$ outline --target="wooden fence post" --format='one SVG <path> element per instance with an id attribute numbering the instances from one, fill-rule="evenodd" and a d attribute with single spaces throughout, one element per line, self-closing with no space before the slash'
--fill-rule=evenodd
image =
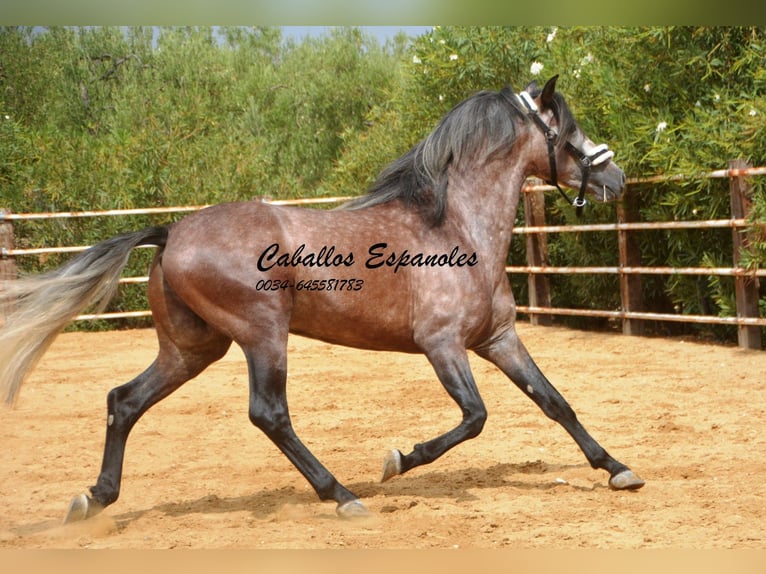
<path id="1" fill-rule="evenodd" d="M 2 290 L 4 282 L 10 280 L 15 280 L 17 277 L 17 268 L 15 258 L 7 253 L 15 247 L 13 227 L 12 223 L 6 219 L 6 215 L 10 213 L 10 210 L 0 208 L 0 290 Z M 10 312 L 10 304 L 4 305 L 0 304 L 0 324 L 2 324 Z"/>
<path id="2" fill-rule="evenodd" d="M 755 276 L 749 276 L 735 275 L 735 290 L 737 317 L 759 317 L 759 279 Z M 750 194 L 751 190 L 749 183 L 743 176 L 730 177 L 730 190 L 731 216 L 735 219 L 742 219 L 748 217 L 751 204 Z M 740 347 L 751 349 L 762 349 L 761 332 L 759 326 L 738 325 L 738 342 Z M 748 247 L 749 241 L 746 230 L 732 227 L 733 245 L 733 267 L 739 267 L 742 251 Z M 742 169 L 750 167 L 744 160 L 733 160 L 729 162 L 729 169 Z"/>
<path id="3" fill-rule="evenodd" d="M 637 274 L 630 274 L 620 273 L 620 285 L 621 307 L 623 312 L 638 311 L 644 311 L 644 305 L 641 276 Z M 633 233 L 620 229 L 618 235 L 619 268 L 641 266 L 641 257 L 638 243 Z M 628 189 L 621 200 L 617 205 L 617 217 L 619 223 L 637 222 L 639 218 L 638 197 Z M 622 318 L 622 334 L 631 335 L 640 335 L 644 333 L 645 321 L 636 319 Z"/>
<path id="4" fill-rule="evenodd" d="M 545 196 L 543 191 L 523 192 L 524 202 L 525 226 L 530 227 L 545 226 Z M 545 275 L 537 273 L 528 273 L 529 307 L 551 307 L 551 302 L 549 278 Z M 548 253 L 547 234 L 541 233 L 527 233 L 526 238 L 527 265 L 532 266 L 548 266 Z M 530 324 L 548 326 L 552 325 L 552 317 L 547 314 L 532 314 L 530 316 Z"/>

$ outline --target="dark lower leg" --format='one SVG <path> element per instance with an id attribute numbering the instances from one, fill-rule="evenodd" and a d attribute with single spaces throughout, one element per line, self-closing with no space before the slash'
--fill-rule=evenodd
<path id="1" fill-rule="evenodd" d="M 276 433 L 262 429 L 268 436 L 293 464 L 312 486 L 322 501 L 333 500 L 340 505 L 358 498 L 355 494 L 344 487 L 316 458 L 298 438 L 291 426 Z"/>
<path id="2" fill-rule="evenodd" d="M 514 337 L 495 343 L 493 347 L 476 351 L 482 356 L 495 364 L 531 399 L 539 406 L 546 416 L 559 423 L 576 442 L 592 467 L 604 469 L 613 477 L 629 468 L 615 459 L 591 436 L 579 421 L 573 409 L 542 373 L 521 343 Z"/>
<path id="3" fill-rule="evenodd" d="M 428 356 L 444 388 L 460 407 L 462 412 L 462 420 L 457 427 L 433 439 L 415 445 L 411 453 L 401 456 L 401 474 L 415 467 L 432 462 L 457 445 L 480 434 L 486 421 L 487 413 L 478 391 L 464 349 L 455 348 L 432 352 Z"/>
<path id="4" fill-rule="evenodd" d="M 187 343 L 185 349 L 167 338 L 162 330 L 158 327 L 160 339 L 160 353 L 154 363 L 135 379 L 110 391 L 107 397 L 107 417 L 106 436 L 101 470 L 96 483 L 90 490 L 95 500 L 104 507 L 116 501 L 119 496 L 126 443 L 130 432 L 141 416 L 152 406 L 172 393 L 186 382 L 197 375 L 225 354 L 231 341 L 212 332 L 198 332 L 192 343 Z"/>
<path id="5" fill-rule="evenodd" d="M 400 474 L 419 466 L 431 463 L 459 444 L 478 435 L 483 425 L 483 421 L 474 417 L 464 418 L 460 425 L 448 432 L 428 441 L 414 445 L 412 452 L 406 455 L 401 454 L 401 465 Z"/>
<path id="6" fill-rule="evenodd" d="M 107 397 L 107 418 L 106 437 L 101 469 L 96 485 L 90 488 L 92 496 L 103 508 L 116 501 L 119 496 L 126 442 L 131 429 L 146 410 L 169 393 L 169 391 L 149 393 L 145 391 L 154 387 L 162 389 L 167 387 L 157 384 L 157 376 L 155 364 L 132 381 L 110 391 Z M 171 390 L 181 385 L 172 385 Z"/>
<path id="7" fill-rule="evenodd" d="M 357 496 L 344 487 L 319 461 L 301 441 L 297 436 L 291 424 L 286 397 L 286 371 L 283 358 L 279 357 L 272 361 L 265 358 L 266 353 L 261 355 L 245 351 L 250 372 L 251 389 L 249 415 L 253 424 L 263 431 L 267 436 L 293 464 L 312 486 L 321 500 L 335 500 L 339 505 L 356 500 Z"/>

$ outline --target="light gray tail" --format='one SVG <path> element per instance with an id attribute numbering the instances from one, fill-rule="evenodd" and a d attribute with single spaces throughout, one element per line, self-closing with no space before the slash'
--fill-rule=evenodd
<path id="1" fill-rule="evenodd" d="M 13 404 L 25 377 L 65 326 L 86 307 L 97 303 L 101 310 L 106 305 L 116 289 L 121 272 L 127 264 L 131 250 L 140 245 L 152 245 L 164 247 L 168 234 L 168 227 L 151 227 L 141 231 L 119 235 L 99 243 L 80 254 L 59 268 L 44 274 L 9 281 L 0 287 L 0 302 L 10 307 L 11 311 L 4 324 L 0 325 L 0 398 L 9 404 Z"/>

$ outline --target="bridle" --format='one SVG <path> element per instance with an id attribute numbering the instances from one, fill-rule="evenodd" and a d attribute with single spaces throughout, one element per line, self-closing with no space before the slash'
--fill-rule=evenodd
<path id="1" fill-rule="evenodd" d="M 580 150 L 568 141 L 565 142 L 565 150 L 579 162 L 582 175 L 581 184 L 577 197 L 572 201 L 558 183 L 555 147 L 560 134 L 553 128 L 546 124 L 539 114 L 539 109 L 533 98 L 528 92 L 523 91 L 515 95 L 524 109 L 543 133 L 547 144 L 551 178 L 549 184 L 555 186 L 567 202 L 576 208 L 576 212 L 579 217 L 583 208 L 587 203 L 585 195 L 591 168 L 609 161 L 615 154 L 607 148 L 607 144 L 601 144 L 595 147 L 591 153 L 587 154 Z"/>

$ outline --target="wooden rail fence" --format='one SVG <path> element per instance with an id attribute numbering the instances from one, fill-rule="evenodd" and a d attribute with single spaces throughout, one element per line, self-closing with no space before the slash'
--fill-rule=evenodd
<path id="1" fill-rule="evenodd" d="M 514 234 L 525 235 L 527 265 L 506 267 L 507 273 L 528 275 L 529 304 L 518 306 L 518 311 L 528 315 L 533 324 L 550 325 L 553 315 L 609 318 L 621 320 L 623 334 L 638 335 L 643 333 L 646 321 L 670 321 L 694 323 L 736 325 L 738 329 L 738 343 L 743 348 L 762 349 L 761 327 L 766 326 L 766 318 L 761 318 L 759 312 L 759 278 L 766 275 L 766 269 L 746 269 L 740 266 L 740 254 L 749 242 L 746 230 L 754 226 L 747 218 L 750 201 L 749 177 L 766 175 L 766 167 L 751 167 L 739 160 L 731 161 L 728 169 L 718 170 L 697 177 L 728 178 L 730 182 L 731 219 L 696 221 L 638 222 L 638 211 L 634 195 L 628 192 L 617 208 L 618 221 L 614 223 L 553 226 L 545 223 L 544 194 L 553 187 L 531 183 L 524 188 L 525 226 L 514 228 Z M 735 277 L 736 316 L 728 317 L 648 312 L 644 307 L 641 276 L 654 274 L 669 275 L 674 274 Z M 635 233 L 646 230 L 667 229 L 699 229 L 703 228 L 731 228 L 733 240 L 732 267 L 643 267 Z M 60 253 L 72 253 L 85 250 L 90 246 L 69 246 L 16 249 L 13 227 L 13 221 L 65 218 L 101 217 L 192 212 L 207 206 L 198 206 L 75 212 L 31 213 L 16 214 L 0 208 L 0 284 L 17 276 L 15 257 Z M 619 274 L 621 305 L 619 310 L 552 308 L 549 274 Z M 550 266 L 548 255 L 548 233 L 616 232 L 618 236 L 619 265 L 602 267 Z M 262 199 L 269 203 L 287 205 L 332 204 L 348 201 L 350 197 L 329 197 L 288 200 Z M 127 312 L 80 315 L 77 320 L 105 319 L 150 316 L 148 309 Z M 629 180 L 627 185 L 683 180 L 691 177 L 678 175 L 669 177 L 659 176 Z M 148 277 L 123 277 L 120 283 L 139 283 L 148 281 Z"/>

